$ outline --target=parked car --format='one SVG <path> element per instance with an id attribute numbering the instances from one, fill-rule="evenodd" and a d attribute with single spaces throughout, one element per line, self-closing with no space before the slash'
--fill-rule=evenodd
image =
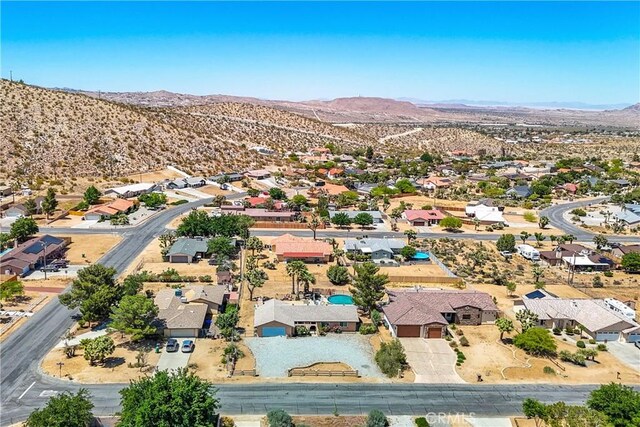
<path id="1" fill-rule="evenodd" d="M 40 268 L 40 271 L 45 272 L 57 272 L 61 269 L 58 266 L 54 265 L 48 265 L 45 267 Z"/>
<path id="2" fill-rule="evenodd" d="M 176 352 L 179 350 L 180 346 L 177 340 L 172 338 L 169 338 L 166 344 L 166 351 L 169 352 Z"/>
<path id="3" fill-rule="evenodd" d="M 68 260 L 64 259 L 57 259 L 49 263 L 49 265 L 54 266 L 56 266 L 60 268 L 67 268 L 68 266 Z"/>
<path id="4" fill-rule="evenodd" d="M 193 351 L 194 349 L 194 342 L 191 340 L 184 340 L 182 344 L 182 352 L 185 353 L 189 353 Z"/>

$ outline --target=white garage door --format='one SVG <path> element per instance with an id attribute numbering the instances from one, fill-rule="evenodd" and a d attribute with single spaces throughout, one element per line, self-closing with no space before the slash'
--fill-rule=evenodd
<path id="1" fill-rule="evenodd" d="M 600 332 L 596 334 L 596 341 L 606 341 L 604 340 L 611 341 L 617 341 L 619 338 L 619 333 L 617 332 Z"/>
<path id="2" fill-rule="evenodd" d="M 173 329 L 169 331 L 169 337 L 178 338 L 194 338 L 198 336 L 197 331 L 198 330 L 192 329 Z"/>

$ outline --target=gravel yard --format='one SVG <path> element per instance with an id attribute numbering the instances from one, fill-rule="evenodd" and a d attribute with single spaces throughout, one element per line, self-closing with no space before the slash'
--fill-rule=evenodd
<path id="1" fill-rule="evenodd" d="M 257 373 L 263 377 L 286 377 L 289 368 L 302 367 L 321 362 L 342 362 L 359 371 L 361 376 L 366 377 L 386 378 L 379 369 L 374 360 L 373 348 L 369 342 L 368 337 L 357 334 L 346 334 L 342 335 L 330 335 L 322 337 L 311 337 L 289 338 L 283 337 L 257 338 L 246 338 L 245 342 L 255 356 Z"/>

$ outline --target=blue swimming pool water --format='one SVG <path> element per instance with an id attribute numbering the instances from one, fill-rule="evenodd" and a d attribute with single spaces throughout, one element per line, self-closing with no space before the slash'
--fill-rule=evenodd
<path id="1" fill-rule="evenodd" d="M 418 260 L 426 260 L 430 259 L 430 257 L 429 253 L 425 252 L 416 252 L 415 257 L 414 255 L 413 259 Z"/>
<path id="2" fill-rule="evenodd" d="M 353 299 L 351 296 L 347 295 L 333 295 L 328 297 L 328 300 L 330 304 L 343 305 L 353 305 Z"/>

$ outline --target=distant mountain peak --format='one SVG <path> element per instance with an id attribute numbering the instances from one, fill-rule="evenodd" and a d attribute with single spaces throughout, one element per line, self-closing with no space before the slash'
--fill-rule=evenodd
<path id="1" fill-rule="evenodd" d="M 636 111 L 640 112 L 640 103 L 636 103 L 623 109 L 623 111 Z"/>

